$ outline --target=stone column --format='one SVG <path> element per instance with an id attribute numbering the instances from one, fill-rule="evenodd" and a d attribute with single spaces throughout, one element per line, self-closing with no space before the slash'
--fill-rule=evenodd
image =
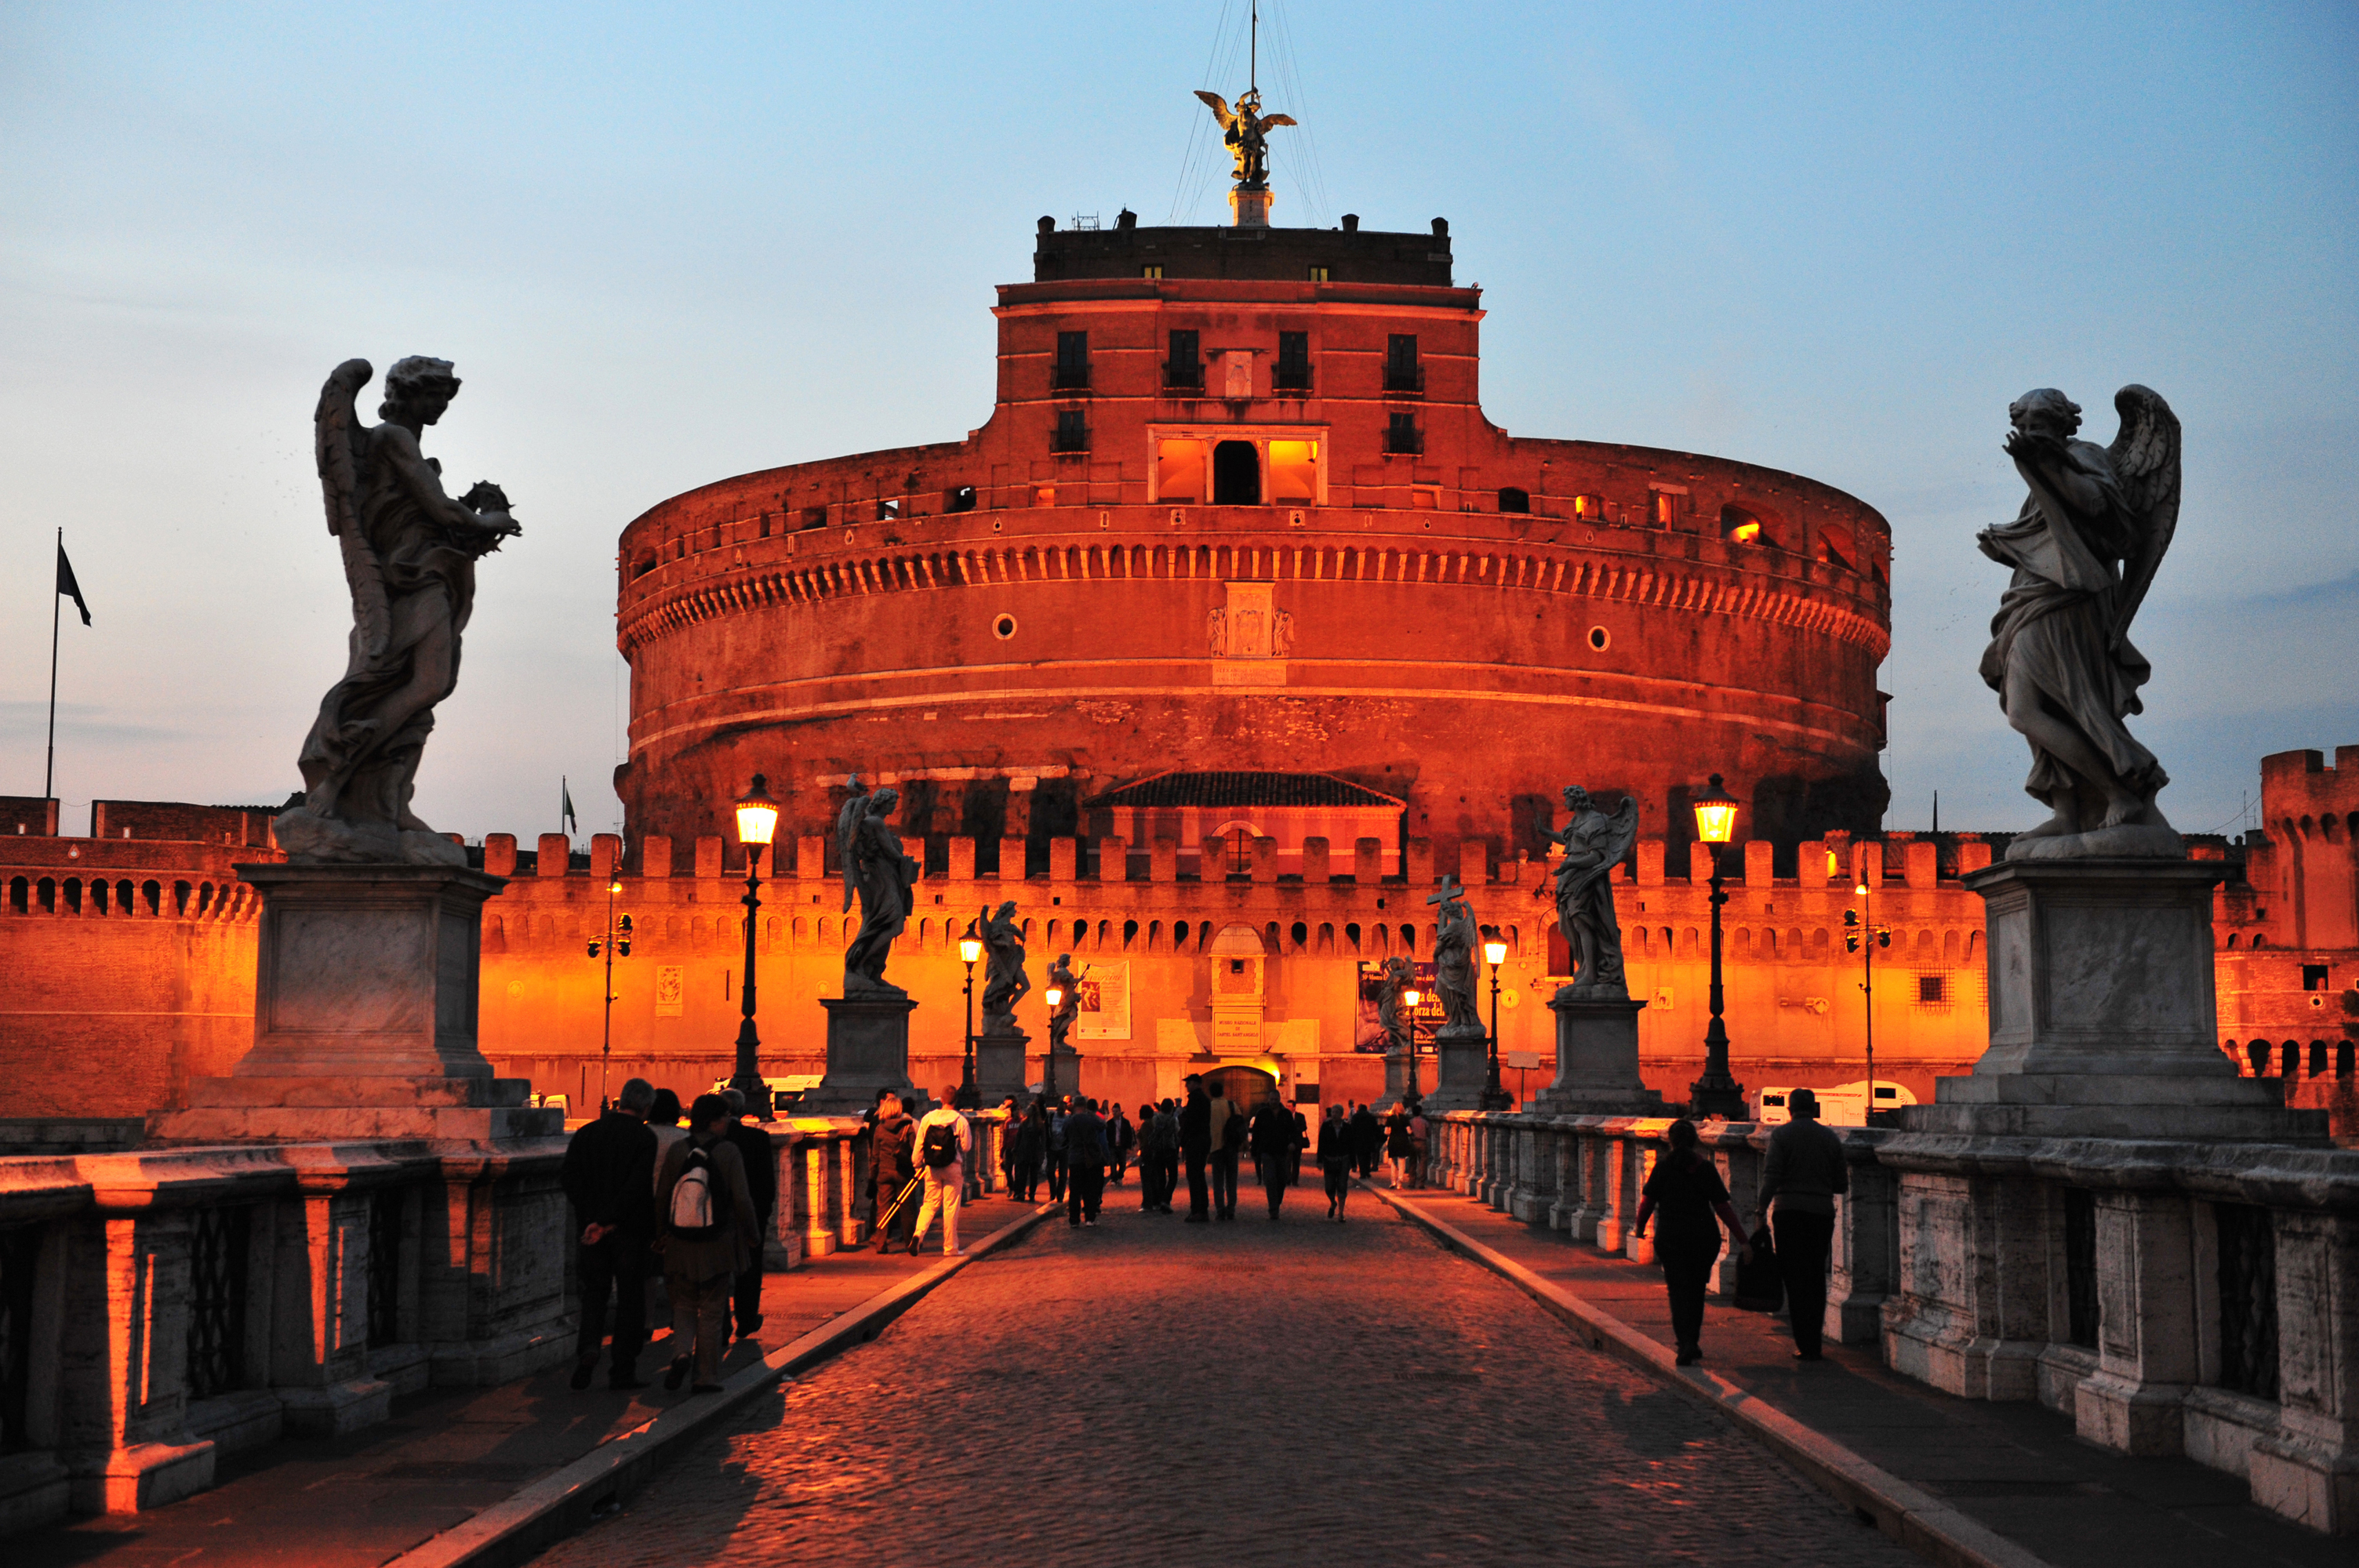
<path id="1" fill-rule="evenodd" d="M 1849 1193 L 1838 1197 L 1823 1333 L 1839 1344 L 1877 1344 L 1882 1334 L 1882 1309 L 1893 1287 L 1897 1251 L 1897 1174 L 1876 1162 L 1866 1134 L 1850 1130 L 1843 1133 L 1848 1159 Z"/>
<path id="2" fill-rule="evenodd" d="M 2359 1324 L 2349 1303 L 2359 1302 L 2359 1214 L 2279 1210 L 2274 1217 L 2279 1364 L 2279 1431 L 2256 1443 L 2247 1459 L 2252 1500 L 2322 1534 L 2349 1535 L 2359 1527 L 2359 1357 L 2354 1349 Z"/>
<path id="3" fill-rule="evenodd" d="M 1636 1118 L 1619 1117 L 1602 1119 L 1598 1133 L 1603 1144 L 1602 1176 L 1603 1210 L 1593 1235 L 1598 1249 L 1610 1253 L 1623 1253 L 1627 1234 L 1634 1222 L 1638 1198 L 1633 1181 L 1636 1152 L 1631 1132 L 1636 1124 Z"/>

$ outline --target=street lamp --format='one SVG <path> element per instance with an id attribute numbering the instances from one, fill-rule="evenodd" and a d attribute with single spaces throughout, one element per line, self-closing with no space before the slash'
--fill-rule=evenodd
<path id="1" fill-rule="evenodd" d="M 614 958 L 630 957 L 633 922 L 630 914 L 623 914 L 617 923 L 614 903 L 622 888 L 619 880 L 610 880 L 606 924 L 602 937 L 590 940 L 587 945 L 588 956 L 594 960 L 603 954 L 605 961 L 600 1108 L 601 1113 L 606 1108 L 608 1073 L 611 1061 L 611 1022 L 612 1002 L 618 998 L 612 992 Z"/>
<path id="2" fill-rule="evenodd" d="M 746 852 L 747 872 L 744 899 L 745 943 L 741 1027 L 737 1037 L 735 1068 L 729 1086 L 742 1093 L 746 1108 L 766 1121 L 772 1110 L 768 1087 L 759 1070 L 756 1024 L 756 927 L 759 905 L 758 891 L 761 851 L 771 844 L 779 810 L 766 790 L 766 776 L 756 773 L 749 793 L 735 804 L 738 837 Z"/>
<path id="3" fill-rule="evenodd" d="M 1408 1053 L 1407 1090 L 1404 1098 L 1413 1101 L 1421 1098 L 1418 1076 L 1417 1026 L 1415 1011 L 1421 1000 L 1421 993 L 1414 989 L 1406 989 L 1401 994 L 1402 1001 L 1409 1011 L 1408 1022 Z"/>
<path id="4" fill-rule="evenodd" d="M 1507 944 L 1495 935 L 1483 944 L 1484 956 L 1490 968 L 1491 997 L 1491 1020 L 1488 1083 L 1480 1101 L 1482 1108 L 1488 1110 L 1506 1110 L 1513 1108 L 1514 1099 L 1503 1087 L 1500 1068 L 1498 1015 L 1500 989 L 1499 968 L 1507 956 Z"/>
<path id="5" fill-rule="evenodd" d="M 1055 1014 L 1063 999 L 1061 988 L 1051 986 L 1044 992 L 1049 1019 L 1048 1046 L 1044 1054 L 1044 1076 L 1042 1100 L 1052 1102 L 1057 1097 L 1055 1072 L 1055 1053 L 1057 1039 L 1055 1025 Z"/>
<path id="6" fill-rule="evenodd" d="M 964 1059 L 962 1086 L 954 1100 L 955 1108 L 978 1109 L 981 1103 L 976 1070 L 973 1022 L 973 967 L 983 954 L 983 944 L 972 932 L 972 925 L 969 934 L 959 942 L 960 956 L 965 967 L 965 1022 Z"/>
<path id="7" fill-rule="evenodd" d="M 1741 1117 L 1746 1109 L 1742 1087 L 1734 1080 L 1729 1063 L 1728 1040 L 1723 1020 L 1723 944 L 1722 908 L 1726 903 L 1718 848 L 1730 840 L 1739 803 L 1724 792 L 1721 774 L 1711 775 L 1708 792 L 1692 802 L 1699 837 L 1710 854 L 1711 969 L 1709 998 L 1711 1016 L 1706 1035 L 1707 1059 L 1702 1077 L 1691 1085 L 1690 1111 L 1697 1116 Z"/>

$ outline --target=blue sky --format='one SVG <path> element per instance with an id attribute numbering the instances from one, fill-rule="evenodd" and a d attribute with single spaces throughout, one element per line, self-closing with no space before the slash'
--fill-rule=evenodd
<path id="1" fill-rule="evenodd" d="M 78 830 L 91 796 L 277 801 L 319 695 L 340 670 L 348 614 L 310 465 L 309 413 L 335 362 L 425 351 L 455 360 L 468 387 L 429 444 L 460 484 L 491 476 L 512 494 L 528 533 L 485 566 L 460 692 L 445 708 L 420 780 L 420 814 L 465 833 L 550 830 L 557 776 L 570 773 L 586 830 L 614 826 L 619 675 L 611 626 L 614 535 L 647 504 L 701 481 L 777 463 L 964 434 L 989 411 L 992 285 L 1027 276 L 1034 219 L 1135 208 L 1147 222 L 1219 221 L 1196 88 L 1242 4 L 787 6 L 41 5 L 0 7 L 0 455 L 9 613 L 0 633 L 0 794 L 40 788 L 50 531 L 61 524 L 99 622 L 65 630 L 58 789 Z M 2175 776 L 2161 804 L 2183 829 L 2234 827 L 2265 752 L 2359 742 L 2349 644 L 2359 604 L 2359 7 L 2299 5 L 1847 7 L 1292 4 L 1265 21 L 1265 96 L 1306 123 L 1277 143 L 1277 222 L 1408 227 L 1451 219 L 1461 281 L 1485 287 L 1485 407 L 1511 431 L 1699 449 L 1812 474 L 1876 504 L 1896 527 L 1890 827 L 1923 827 L 1937 787 L 1948 826 L 2027 827 L 2026 758 L 1973 671 L 2004 576 L 1973 549 L 1974 529 L 2012 514 L 2020 493 L 1999 446 L 2007 401 L 2036 384 L 2066 388 L 2110 440 L 2113 390 L 2134 380 L 2160 389 L 2186 424 L 2186 508 L 2137 637 L 2158 670 L 2136 729 Z"/>

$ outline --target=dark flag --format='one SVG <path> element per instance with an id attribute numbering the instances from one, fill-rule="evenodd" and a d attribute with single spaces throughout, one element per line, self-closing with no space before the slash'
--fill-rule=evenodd
<path id="1" fill-rule="evenodd" d="M 560 827 L 564 827 L 568 823 L 571 824 L 571 831 L 578 831 L 578 820 L 573 804 L 570 796 L 570 789 L 567 780 L 561 776 L 560 788 L 561 800 L 560 817 Z"/>
<path id="2" fill-rule="evenodd" d="M 56 578 L 56 591 L 59 595 L 71 597 L 75 603 L 83 623 L 87 626 L 92 624 L 92 617 L 60 539 L 57 546 Z"/>

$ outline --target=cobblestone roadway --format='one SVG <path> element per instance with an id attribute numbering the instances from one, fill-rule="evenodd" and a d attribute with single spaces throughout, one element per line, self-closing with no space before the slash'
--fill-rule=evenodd
<path id="1" fill-rule="evenodd" d="M 1902 1564 L 1917 1560 L 1817 1492 L 1718 1417 L 1577 1342 L 1569 1329 L 1488 1272 L 1444 1252 L 1363 1195 L 1347 1227 L 1324 1222 L 1321 1199 L 1298 1187 L 1278 1227 L 1249 1212 L 1233 1225 L 1198 1226 L 1136 1212 L 1136 1186 L 1113 1189 L 1100 1227 L 1074 1231 L 1055 1218 L 1011 1252 L 978 1261 L 909 1312 L 877 1341 L 827 1363 L 681 1457 L 620 1514 L 544 1554 L 542 1564 L 1006 1563 L 1027 1564 L 1573 1562 L 1577 1563 Z"/>

